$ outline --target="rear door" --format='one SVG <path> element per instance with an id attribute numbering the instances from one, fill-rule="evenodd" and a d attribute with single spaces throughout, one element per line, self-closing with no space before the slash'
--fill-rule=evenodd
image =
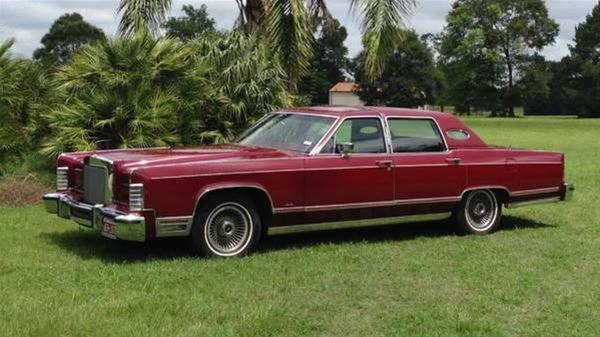
<path id="1" fill-rule="evenodd" d="M 400 202 L 413 203 L 445 202 L 460 196 L 466 184 L 466 168 L 461 163 L 461 159 L 448 149 L 444 138 L 439 127 L 433 118 L 425 118 L 389 117 L 387 121 L 390 133 L 392 148 L 392 156 L 395 178 L 395 199 Z"/>

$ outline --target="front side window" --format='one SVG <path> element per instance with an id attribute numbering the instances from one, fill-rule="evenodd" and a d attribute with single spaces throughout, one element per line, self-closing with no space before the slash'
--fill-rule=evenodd
<path id="1" fill-rule="evenodd" d="M 429 119 L 406 119 L 396 118 L 388 120 L 394 153 L 429 152 L 441 152 L 445 151 L 445 146 L 441 135 L 437 126 L 433 120 Z"/>
<path id="2" fill-rule="evenodd" d="M 273 148 L 278 149 L 304 153 L 310 152 L 322 138 L 335 121 L 335 117 L 318 116 L 298 114 L 274 113 L 264 118 L 255 126 L 246 132 L 238 139 L 237 143 L 250 146 Z"/>
<path id="3" fill-rule="evenodd" d="M 339 154 L 340 145 L 344 143 L 352 143 L 353 147 L 353 153 L 386 153 L 384 135 L 382 125 L 380 119 L 376 118 L 351 118 L 343 121 L 334 135 L 330 138 L 321 151 L 321 154 Z"/>

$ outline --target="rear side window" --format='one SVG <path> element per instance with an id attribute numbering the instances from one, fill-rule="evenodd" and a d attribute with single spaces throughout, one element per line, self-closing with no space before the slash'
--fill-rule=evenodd
<path id="1" fill-rule="evenodd" d="M 432 152 L 441 152 L 446 150 L 443 139 L 437 126 L 433 120 L 429 119 L 409 119 L 395 118 L 388 120 L 388 123 L 392 140 L 393 150 L 396 153 Z"/>

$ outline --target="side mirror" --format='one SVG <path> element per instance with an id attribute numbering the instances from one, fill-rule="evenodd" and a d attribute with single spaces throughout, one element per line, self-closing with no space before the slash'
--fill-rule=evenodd
<path id="1" fill-rule="evenodd" d="M 342 143 L 336 144 L 336 152 L 340 153 L 343 158 L 345 158 L 349 156 L 349 154 L 353 152 L 354 147 L 353 143 L 349 142 L 345 142 L 347 143 Z"/>

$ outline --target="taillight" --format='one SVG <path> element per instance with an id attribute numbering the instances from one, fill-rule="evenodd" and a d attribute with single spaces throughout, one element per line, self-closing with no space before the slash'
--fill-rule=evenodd
<path id="1" fill-rule="evenodd" d="M 68 188 L 68 167 L 57 167 L 56 176 L 56 187 L 57 191 L 66 191 Z"/>
<path id="2" fill-rule="evenodd" d="M 129 211 L 142 211 L 144 207 L 144 193 L 143 184 L 129 184 Z"/>

